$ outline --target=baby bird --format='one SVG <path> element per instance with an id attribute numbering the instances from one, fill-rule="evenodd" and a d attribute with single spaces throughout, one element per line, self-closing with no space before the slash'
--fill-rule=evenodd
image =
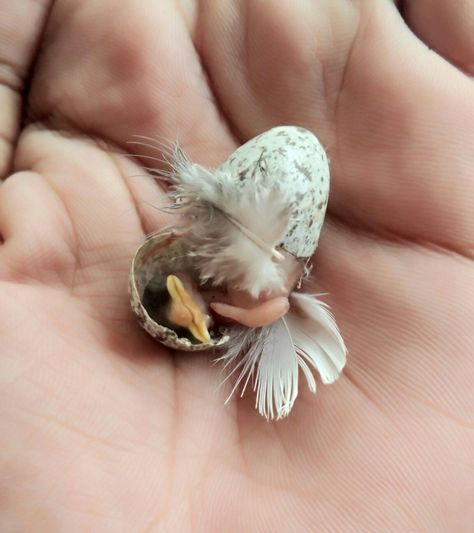
<path id="1" fill-rule="evenodd" d="M 211 317 L 207 315 L 205 305 L 188 276 L 181 274 L 179 275 L 167 275 L 165 283 L 154 281 L 150 282 L 145 289 L 143 296 L 143 302 L 151 318 L 156 321 L 184 336 L 193 338 L 200 342 L 207 342 L 211 339 L 208 328 L 212 325 Z"/>

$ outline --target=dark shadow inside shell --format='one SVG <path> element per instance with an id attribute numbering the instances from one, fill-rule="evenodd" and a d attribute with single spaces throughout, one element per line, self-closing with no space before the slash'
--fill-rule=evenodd
<path id="1" fill-rule="evenodd" d="M 224 344 L 229 340 L 224 328 L 215 327 L 210 330 L 211 342 L 201 343 L 180 329 L 172 329 L 164 320 L 160 319 L 160 306 L 165 305 L 165 296 L 161 291 L 167 276 L 179 272 L 185 272 L 194 279 L 198 281 L 198 274 L 193 266 L 192 258 L 189 254 L 189 248 L 186 237 L 176 235 L 173 231 L 169 230 L 150 235 L 141 245 L 138 249 L 133 260 L 130 275 L 130 293 L 132 309 L 136 315 L 141 326 L 153 337 L 168 347 L 188 351 L 200 351 L 214 348 Z"/>

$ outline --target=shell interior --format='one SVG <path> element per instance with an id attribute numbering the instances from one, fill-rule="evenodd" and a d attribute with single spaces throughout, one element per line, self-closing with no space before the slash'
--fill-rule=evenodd
<path id="1" fill-rule="evenodd" d="M 198 281 L 198 275 L 192 264 L 192 259 L 187 252 L 188 248 L 185 237 L 177 235 L 170 229 L 150 235 L 138 249 L 133 260 L 130 275 L 129 286 L 132 308 L 137 317 L 140 324 L 150 335 L 163 344 L 171 348 L 188 351 L 199 351 L 213 349 L 226 343 L 229 339 L 224 327 L 210 329 L 211 341 L 206 343 L 201 343 L 196 340 L 178 335 L 177 331 L 157 322 L 150 316 L 150 312 L 144 305 L 144 296 L 145 290 L 150 283 L 162 284 L 168 275 L 184 271 Z"/>

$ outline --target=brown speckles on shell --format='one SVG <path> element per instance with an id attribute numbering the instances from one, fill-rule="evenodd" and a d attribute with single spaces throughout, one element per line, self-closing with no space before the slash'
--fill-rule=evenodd
<path id="1" fill-rule="evenodd" d="M 313 179 L 313 177 L 310 169 L 302 165 L 295 161 L 294 164 L 295 168 L 302 174 L 311 182 Z"/>
<path id="2" fill-rule="evenodd" d="M 318 140 L 311 132 L 301 127 L 289 126 L 282 126 L 271 129 L 252 139 L 235 151 L 232 155 L 218 170 L 236 176 L 236 187 L 243 187 L 249 179 L 255 179 L 256 172 L 261 172 L 261 166 L 255 163 L 264 159 L 264 173 L 267 179 L 277 183 L 290 193 L 294 206 L 288 232 L 282 244 L 283 248 L 297 257 L 305 258 L 312 256 L 318 242 L 320 230 L 324 219 L 329 191 L 329 167 L 325 152 Z M 255 169 L 253 173 L 248 170 Z"/>

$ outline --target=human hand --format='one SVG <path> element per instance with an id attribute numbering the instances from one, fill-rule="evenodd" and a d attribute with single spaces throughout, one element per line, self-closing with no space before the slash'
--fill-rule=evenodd
<path id="1" fill-rule="evenodd" d="M 3 531 L 348 531 L 467 531 L 473 522 L 474 378 L 472 323 L 474 312 L 473 234 L 474 88 L 467 71 L 472 68 L 472 5 L 434 0 L 407 0 L 404 5 L 409 22 L 435 51 L 414 36 L 390 0 L 192 2 L 42 1 L 7 2 L 0 2 L 0 58 L 3 83 L 0 94 L 1 173 L 11 176 L 0 189 L 0 296 L 0 418 L 2 422 L 0 523 Z M 161 206 L 165 199 L 156 183 L 140 175 L 157 152 L 142 146 L 140 166 L 121 156 L 133 134 L 180 140 L 192 159 L 211 166 L 219 163 L 241 142 L 277 124 L 297 124 L 313 130 L 327 148 L 332 168 L 332 190 L 326 224 L 315 259 L 315 276 L 335 314 L 349 349 L 349 366 L 338 382 L 311 395 L 303 386 L 290 417 L 269 424 L 254 411 L 252 393 L 223 405 L 226 390 L 216 388 L 222 376 L 207 354 L 178 354 L 167 351 L 137 327 L 129 309 L 127 281 L 131 256 L 144 235 L 166 223 L 163 215 L 149 205 Z M 433 32 L 446 18 L 447 8 L 452 19 L 446 32 Z M 27 126 L 20 126 L 20 109 L 26 112 Z"/>

